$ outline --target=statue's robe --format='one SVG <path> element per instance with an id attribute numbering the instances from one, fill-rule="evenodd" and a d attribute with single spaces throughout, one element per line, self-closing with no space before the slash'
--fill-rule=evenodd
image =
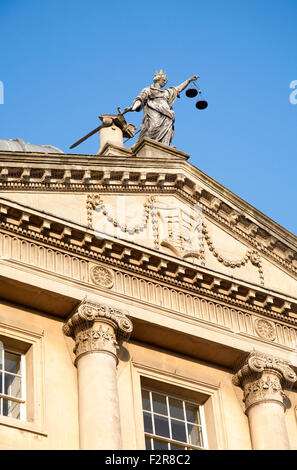
<path id="1" fill-rule="evenodd" d="M 172 106 L 179 94 L 178 87 L 171 87 L 165 90 L 159 89 L 152 85 L 151 86 L 144 88 L 134 101 L 141 101 L 141 109 L 143 109 L 143 117 L 139 139 L 140 140 L 144 137 L 148 137 L 159 142 L 170 145 L 174 134 L 174 127 L 175 115 Z"/>

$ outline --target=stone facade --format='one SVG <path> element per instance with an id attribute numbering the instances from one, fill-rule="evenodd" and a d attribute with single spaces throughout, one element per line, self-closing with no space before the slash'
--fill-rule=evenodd
<path id="1" fill-rule="evenodd" d="M 187 162 L 189 156 L 174 148 L 145 139 L 128 149 L 108 141 L 109 133 L 98 155 L 35 154 L 1 151 L 0 198 L 0 248 L 1 278 L 0 339 L 6 349 L 24 356 L 26 367 L 26 399 L 16 397 L 14 402 L 26 407 L 25 418 L 20 419 L 3 411 L 0 415 L 0 447 L 6 449 L 145 449 L 145 429 L 142 416 L 141 388 L 199 405 L 203 412 L 204 443 L 210 449 L 297 449 L 296 391 L 297 341 L 297 238 Z M 9 395 L 1 393 L 0 401 L 8 400 Z"/>

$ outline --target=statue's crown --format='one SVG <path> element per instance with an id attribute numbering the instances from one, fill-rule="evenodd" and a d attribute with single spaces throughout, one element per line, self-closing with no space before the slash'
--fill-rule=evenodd
<path id="1" fill-rule="evenodd" d="M 156 71 L 154 75 L 154 78 L 155 80 L 159 78 L 166 78 L 167 80 L 166 73 L 167 72 L 163 72 L 161 68 L 160 72 Z"/>

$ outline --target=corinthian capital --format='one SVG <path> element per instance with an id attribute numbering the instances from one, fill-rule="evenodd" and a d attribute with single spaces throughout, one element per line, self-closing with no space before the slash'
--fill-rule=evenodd
<path id="1" fill-rule="evenodd" d="M 98 351 L 102 351 L 110 353 L 116 356 L 119 341 L 128 340 L 133 329 L 132 323 L 123 312 L 107 305 L 101 304 L 84 299 L 68 320 L 63 327 L 63 331 L 66 336 L 72 337 L 75 341 L 74 353 L 76 354 L 76 359 L 83 353 Z"/>
<path id="2" fill-rule="evenodd" d="M 283 405 L 284 401 L 284 395 L 283 388 L 293 384 L 297 379 L 296 374 L 287 362 L 273 356 L 255 351 L 253 351 L 246 359 L 243 365 L 238 372 L 234 375 L 232 380 L 233 384 L 242 388 L 244 392 L 244 399 L 246 410 L 252 405 L 262 402 L 273 401 L 279 402 Z"/>

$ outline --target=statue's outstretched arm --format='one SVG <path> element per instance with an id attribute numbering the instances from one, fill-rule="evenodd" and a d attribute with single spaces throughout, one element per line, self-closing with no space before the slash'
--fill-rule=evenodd
<path id="1" fill-rule="evenodd" d="M 139 111 L 141 109 L 142 103 L 141 101 L 136 99 L 133 104 L 131 108 L 131 111 Z"/>
<path id="2" fill-rule="evenodd" d="M 140 111 L 143 107 L 147 101 L 149 97 L 149 87 L 145 87 L 135 99 L 131 107 L 131 111 Z"/>
<path id="3" fill-rule="evenodd" d="M 198 77 L 199 79 L 199 76 L 195 75 L 185 81 L 179 85 L 175 87 L 179 93 L 183 91 L 189 84 L 191 82 L 197 80 Z"/>
<path id="4" fill-rule="evenodd" d="M 136 111 L 140 111 L 142 104 L 140 100 L 135 100 L 134 104 L 132 106 L 126 107 L 122 112 L 119 107 L 117 108 L 120 115 L 123 115 L 127 113 L 127 112 Z"/>

